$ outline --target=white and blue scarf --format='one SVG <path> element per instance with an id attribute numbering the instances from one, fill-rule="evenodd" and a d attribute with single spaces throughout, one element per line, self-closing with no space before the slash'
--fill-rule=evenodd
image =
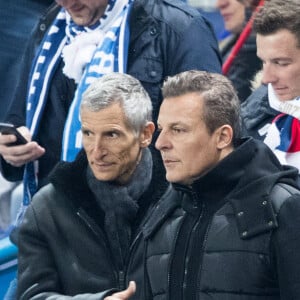
<path id="1" fill-rule="evenodd" d="M 72 161 L 81 148 L 81 142 L 79 110 L 82 95 L 89 85 L 97 78 L 111 72 L 126 72 L 129 37 L 128 14 L 133 0 L 109 0 L 105 13 L 97 23 L 91 27 L 77 26 L 71 19 L 68 13 L 62 8 L 50 28 L 43 40 L 34 60 L 30 74 L 30 78 L 27 98 L 26 121 L 26 126 L 30 129 L 32 136 L 32 141 L 36 138 L 46 102 L 52 78 L 61 59 L 63 57 L 65 64 L 63 71 L 67 77 L 74 79 L 78 84 L 73 101 L 69 110 L 64 131 L 62 155 L 62 159 L 68 161 Z M 25 165 L 24 178 L 24 196 L 23 205 L 26 209 L 37 189 L 37 175 L 38 169 L 37 162 Z"/>
<path id="2" fill-rule="evenodd" d="M 273 89 L 271 84 L 268 85 L 268 93 L 269 103 L 272 108 L 282 113 L 276 116 L 272 123 L 268 129 L 266 137 L 264 141 L 271 149 L 275 154 L 281 163 L 291 165 L 297 168 L 300 174 L 300 97 L 296 97 L 295 99 L 288 101 L 280 101 L 277 97 Z"/>

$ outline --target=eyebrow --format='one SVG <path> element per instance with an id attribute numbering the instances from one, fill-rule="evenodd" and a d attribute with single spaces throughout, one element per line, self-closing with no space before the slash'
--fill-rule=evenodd
<path id="1" fill-rule="evenodd" d="M 276 58 L 272 58 L 268 60 L 272 62 L 280 61 L 284 61 L 288 62 L 293 61 L 293 59 L 289 57 L 274 57 Z M 263 62 L 265 61 L 267 60 L 265 60 L 259 56 L 258 57 L 262 63 Z"/>
<path id="2" fill-rule="evenodd" d="M 182 125 L 186 126 L 188 124 L 181 122 L 183 121 L 176 121 L 178 122 L 173 122 L 166 125 L 170 127 L 179 125 L 184 126 Z M 159 126 L 162 124 L 158 123 L 156 124 Z"/>
<path id="3" fill-rule="evenodd" d="M 292 58 L 288 57 L 274 57 L 276 58 L 271 59 L 271 61 L 276 60 L 292 60 Z"/>

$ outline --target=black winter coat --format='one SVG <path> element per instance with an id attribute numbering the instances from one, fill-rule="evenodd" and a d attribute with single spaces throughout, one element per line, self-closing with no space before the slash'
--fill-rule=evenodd
<path id="1" fill-rule="evenodd" d="M 164 79 L 177 73 L 192 69 L 197 69 L 221 73 L 221 60 L 216 39 L 212 27 L 200 14 L 197 10 L 187 5 L 181 0 L 135 0 L 130 17 L 130 39 L 127 69 L 127 73 L 139 79 L 149 94 L 153 104 L 153 119 L 156 121 L 162 98 L 160 89 Z M 56 163 L 60 160 L 63 130 L 69 107 L 73 98 L 74 92 L 76 87 L 74 81 L 67 78 L 62 74 L 63 61 L 55 73 L 50 90 L 48 94 L 48 99 L 37 137 L 38 143 L 46 149 L 46 153 L 39 160 L 39 179 L 40 185 L 47 183 L 47 176 Z M 24 58 L 24 71 L 16 90 L 15 97 L 6 120 L 18 126 L 25 125 L 25 102 L 29 69 L 37 45 L 40 41 L 40 24 L 27 54 Z M 2 173 L 5 178 L 12 181 L 21 180 L 23 173 L 23 168 L 14 168 L 7 164 L 1 158 Z M 41 20 L 43 29 L 56 16 L 57 8 L 54 7 L 45 18 Z"/>
<path id="2" fill-rule="evenodd" d="M 62 295 L 75 296 L 77 300 L 99 300 L 114 291 L 127 287 L 129 280 L 136 280 L 138 289 L 134 299 L 141 300 L 141 292 L 143 288 L 143 244 L 138 242 L 141 236 L 140 224 L 148 209 L 156 203 L 166 189 L 166 184 L 155 161 L 153 165 L 153 173 L 152 180 L 148 189 L 139 200 L 139 210 L 135 223 L 132 228 L 135 233 L 132 239 L 130 260 L 120 269 L 120 257 L 115 257 L 110 249 L 103 223 L 104 213 L 100 208 L 87 184 L 86 177 L 87 160 L 85 154 L 81 151 L 74 163 L 61 162 L 54 170 L 50 177 L 51 183 L 44 187 L 36 194 L 26 212 L 23 222 L 18 231 L 18 236 L 15 231 L 13 237 L 17 238 L 17 244 L 19 248 L 18 265 L 18 299 L 49 299 L 61 299 Z"/>
<path id="3" fill-rule="evenodd" d="M 261 142 L 250 139 L 245 141 L 208 173 L 192 184 L 190 188 L 176 184 L 171 187 L 159 203 L 143 229 L 146 246 L 146 267 L 148 282 L 147 293 L 143 299 L 169 300 L 183 299 L 188 300 L 284 300 L 300 299 L 300 280 L 299 276 L 300 256 L 300 217 L 300 191 L 294 188 L 297 169 L 281 166 L 269 148 Z M 278 186 L 279 181 L 291 184 Z"/>

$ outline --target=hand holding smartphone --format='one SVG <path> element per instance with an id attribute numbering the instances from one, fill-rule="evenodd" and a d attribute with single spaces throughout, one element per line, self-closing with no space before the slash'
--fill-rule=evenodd
<path id="1" fill-rule="evenodd" d="M 0 123 L 0 130 L 1 134 L 5 135 L 6 134 L 11 134 L 15 135 L 17 139 L 16 142 L 10 144 L 10 146 L 13 146 L 25 144 L 28 142 L 22 134 L 21 136 L 21 134 L 13 124 L 7 123 Z"/>

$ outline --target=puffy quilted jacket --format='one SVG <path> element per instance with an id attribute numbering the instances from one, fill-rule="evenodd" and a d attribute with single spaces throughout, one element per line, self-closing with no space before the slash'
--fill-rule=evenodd
<path id="1" fill-rule="evenodd" d="M 300 191 L 289 185 L 275 184 L 279 181 L 295 185 L 297 170 L 291 167 L 282 167 L 268 148 L 262 143 L 250 139 L 247 140 L 206 175 L 188 187 L 175 184 L 171 187 L 159 203 L 144 228 L 144 235 L 146 242 L 146 267 L 148 282 L 148 289 L 144 299 L 165 300 L 175 300 L 179 299 L 192 300 L 272 300 L 283 299 L 288 300 L 300 298 L 300 280 L 298 275 L 300 263 L 300 237 L 299 233 L 300 223 Z"/>

